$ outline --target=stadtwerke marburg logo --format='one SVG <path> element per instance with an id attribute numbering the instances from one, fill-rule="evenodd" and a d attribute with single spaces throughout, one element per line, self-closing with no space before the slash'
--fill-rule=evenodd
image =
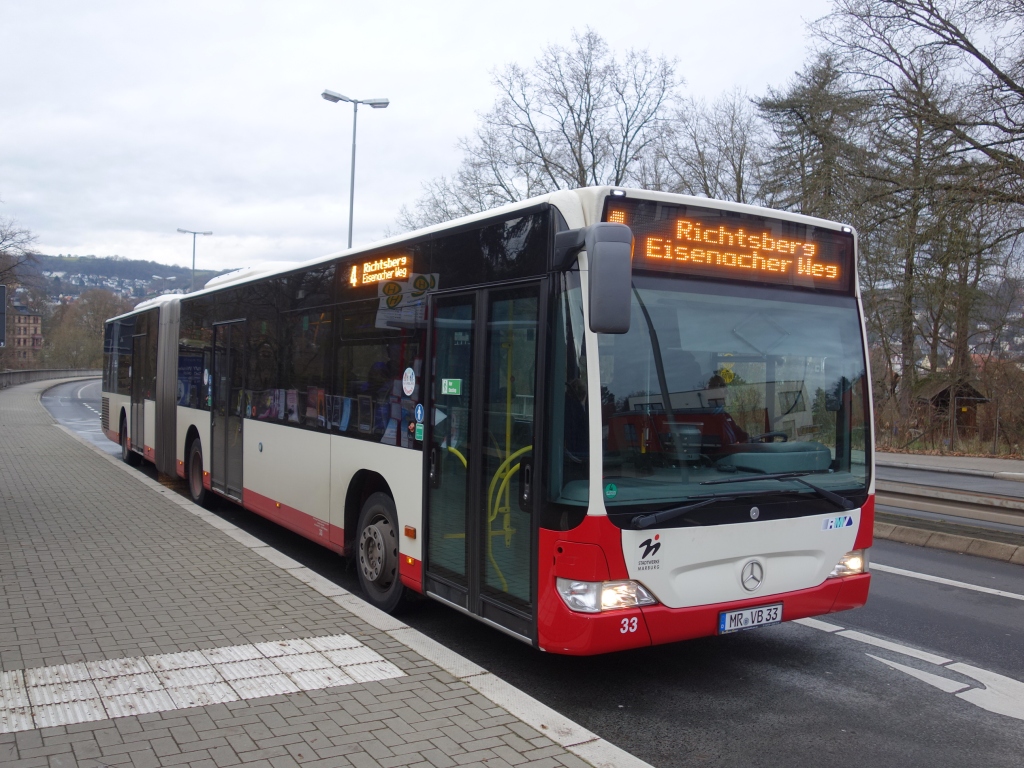
<path id="1" fill-rule="evenodd" d="M 638 549 L 642 550 L 638 564 L 638 570 L 653 570 L 660 567 L 660 560 L 654 557 L 661 548 L 660 535 L 656 534 L 653 538 L 648 538 L 639 545 Z"/>

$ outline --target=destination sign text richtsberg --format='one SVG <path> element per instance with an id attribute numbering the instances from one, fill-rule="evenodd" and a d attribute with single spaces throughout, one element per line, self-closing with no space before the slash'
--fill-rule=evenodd
<path id="1" fill-rule="evenodd" d="M 674 206 L 615 198 L 606 212 L 606 220 L 627 224 L 634 234 L 633 268 L 685 273 L 734 280 L 765 282 L 846 292 L 850 289 L 853 265 L 853 239 L 851 234 L 783 220 L 691 206 Z"/>

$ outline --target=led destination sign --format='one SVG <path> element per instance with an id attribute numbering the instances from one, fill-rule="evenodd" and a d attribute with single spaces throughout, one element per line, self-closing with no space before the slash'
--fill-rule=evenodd
<path id="1" fill-rule="evenodd" d="M 693 206 L 676 206 L 646 201 L 622 200 L 612 199 L 605 219 L 629 225 L 634 235 L 633 268 L 668 271 L 735 280 L 754 281 L 847 292 L 850 288 L 853 266 L 853 239 L 851 234 L 785 221 Z"/>
<path id="2" fill-rule="evenodd" d="M 411 261 L 409 256 L 403 255 L 399 256 L 386 256 L 376 257 L 371 260 L 351 265 L 348 282 L 351 286 L 356 287 L 369 285 L 384 281 L 404 281 L 409 278 Z"/>

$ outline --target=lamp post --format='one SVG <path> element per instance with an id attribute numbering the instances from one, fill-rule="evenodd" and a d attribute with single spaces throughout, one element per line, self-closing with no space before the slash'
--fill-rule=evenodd
<path id="1" fill-rule="evenodd" d="M 193 236 L 192 272 L 191 291 L 195 292 L 195 251 L 196 235 L 202 235 L 206 236 L 214 234 L 211 231 L 205 231 L 199 232 L 178 228 L 177 232 L 181 233 L 192 234 Z"/>
<path id="2" fill-rule="evenodd" d="M 358 104 L 366 104 L 375 109 L 383 109 L 389 105 L 389 100 L 385 98 L 378 98 L 362 100 L 354 99 L 326 89 L 322 92 L 322 98 L 334 103 L 343 102 L 353 103 L 353 119 L 352 152 L 350 184 L 350 203 L 348 237 L 348 248 L 352 248 L 354 199 L 355 160 L 356 154 L 356 125 L 358 108 Z"/>

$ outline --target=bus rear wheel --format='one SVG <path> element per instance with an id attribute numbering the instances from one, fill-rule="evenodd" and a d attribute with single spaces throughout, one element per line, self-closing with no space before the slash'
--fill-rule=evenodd
<path id="1" fill-rule="evenodd" d="M 209 497 L 203 481 L 203 458 L 200 440 L 197 438 L 191 443 L 187 463 L 187 481 L 190 498 L 193 502 L 202 506 L 206 506 Z"/>
<path id="2" fill-rule="evenodd" d="M 121 449 L 121 458 L 123 462 L 133 467 L 137 466 L 141 463 L 140 456 L 129 447 L 129 442 L 127 424 L 126 419 L 122 418 L 120 422 L 120 426 L 119 437 Z"/>
<path id="3" fill-rule="evenodd" d="M 357 572 L 360 583 L 371 603 L 381 610 L 390 613 L 396 610 L 403 598 L 404 588 L 399 577 L 399 543 L 397 517 L 394 502 L 388 494 L 379 492 L 371 495 L 364 504 L 359 517 L 357 545 Z"/>

